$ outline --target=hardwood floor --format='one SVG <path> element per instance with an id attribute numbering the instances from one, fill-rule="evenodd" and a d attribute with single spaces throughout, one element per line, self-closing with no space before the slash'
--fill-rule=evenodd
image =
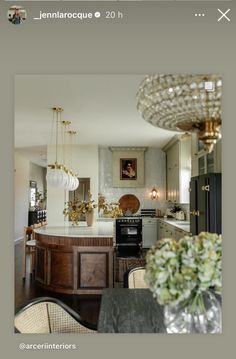
<path id="1" fill-rule="evenodd" d="M 16 311 L 22 306 L 34 298 L 44 296 L 48 296 L 60 299 L 61 300 L 76 311 L 83 319 L 90 323 L 97 325 L 100 307 L 101 299 L 100 295 L 93 296 L 77 295 L 68 295 L 50 292 L 43 289 L 38 286 L 35 281 L 33 276 L 30 276 L 29 271 L 29 259 L 27 255 L 26 270 L 26 278 L 24 281 L 22 278 L 22 258 L 23 242 L 18 242 L 15 246 L 15 307 Z"/>

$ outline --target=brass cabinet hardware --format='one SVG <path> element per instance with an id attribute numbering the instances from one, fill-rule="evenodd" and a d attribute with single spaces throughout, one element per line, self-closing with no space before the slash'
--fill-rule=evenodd
<path id="1" fill-rule="evenodd" d="M 200 216 L 200 213 L 198 209 L 197 211 L 193 210 L 195 211 L 190 211 L 190 215 L 196 216 Z"/>
<path id="2" fill-rule="evenodd" d="M 210 189 L 209 185 L 206 185 L 201 187 L 202 191 L 210 191 Z"/>

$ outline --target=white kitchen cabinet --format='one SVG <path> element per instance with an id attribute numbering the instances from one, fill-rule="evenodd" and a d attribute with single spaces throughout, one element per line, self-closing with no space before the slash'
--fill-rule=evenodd
<path id="1" fill-rule="evenodd" d="M 173 226 L 169 225 L 170 224 L 163 222 L 165 221 L 160 221 L 159 228 L 159 239 L 168 238 L 174 238 L 174 230 Z"/>
<path id="2" fill-rule="evenodd" d="M 167 200 L 178 203 L 189 203 L 189 184 L 191 176 L 191 141 L 190 137 L 186 138 L 182 138 L 178 136 L 178 137 L 171 141 L 163 148 L 166 153 L 167 181 Z"/>
<path id="3" fill-rule="evenodd" d="M 173 223 L 173 225 L 165 222 L 166 221 L 159 220 L 158 227 L 159 225 L 159 229 L 158 233 L 159 233 L 158 239 L 160 239 L 169 238 L 178 240 L 183 237 L 190 234 L 182 229 L 175 227 Z"/>
<path id="4" fill-rule="evenodd" d="M 142 226 L 143 224 L 142 232 L 143 244 L 143 248 L 149 248 L 156 243 L 157 239 L 157 218 L 144 218 L 146 217 L 142 218 Z"/>
<path id="5" fill-rule="evenodd" d="M 178 195 L 178 191 L 177 190 L 179 186 L 178 165 L 178 156 L 179 146 L 178 142 L 176 142 L 168 149 L 167 154 L 167 199 L 173 202 L 178 200 L 177 199 Z"/>
<path id="6" fill-rule="evenodd" d="M 180 229 L 175 229 L 174 237 L 177 241 L 178 240 L 182 238 L 187 235 L 188 235 L 190 234 Z"/>
<path id="7" fill-rule="evenodd" d="M 164 227 L 164 222 L 159 220 L 158 223 L 158 240 L 162 239 L 163 237 L 164 239 L 164 231 L 165 225 Z"/>

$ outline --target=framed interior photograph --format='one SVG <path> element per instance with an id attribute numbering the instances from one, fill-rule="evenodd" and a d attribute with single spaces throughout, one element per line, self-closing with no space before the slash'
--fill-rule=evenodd
<path id="1" fill-rule="evenodd" d="M 144 187 L 144 153 L 147 148 L 141 147 L 137 147 L 139 148 L 133 147 L 132 148 L 126 147 L 114 147 L 110 148 L 113 153 L 113 187 Z"/>

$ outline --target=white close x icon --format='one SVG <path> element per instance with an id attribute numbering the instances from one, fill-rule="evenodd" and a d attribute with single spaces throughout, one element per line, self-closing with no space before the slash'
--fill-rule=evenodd
<path id="1" fill-rule="evenodd" d="M 230 11 L 230 9 L 228 9 L 224 12 L 220 9 L 217 10 L 221 13 L 221 15 L 219 19 L 218 17 L 218 22 L 222 20 L 223 19 L 227 19 L 225 20 L 230 21 L 230 18 L 227 16 L 225 15 L 228 14 Z"/>

